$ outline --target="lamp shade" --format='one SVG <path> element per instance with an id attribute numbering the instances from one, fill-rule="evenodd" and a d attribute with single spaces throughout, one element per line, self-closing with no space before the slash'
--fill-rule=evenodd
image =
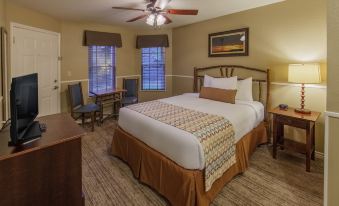
<path id="1" fill-rule="evenodd" d="M 291 64 L 289 65 L 288 76 L 288 81 L 292 83 L 297 83 L 312 84 L 321 83 L 321 77 L 320 68 L 319 64 Z"/>

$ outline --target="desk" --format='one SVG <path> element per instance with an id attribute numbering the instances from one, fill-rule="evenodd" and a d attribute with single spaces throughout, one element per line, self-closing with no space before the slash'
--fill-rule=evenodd
<path id="1" fill-rule="evenodd" d="M 8 146 L 8 142 L 10 138 L 9 126 L 0 134 L 0 205 L 20 206 L 23 205 L 48 206 L 70 205 L 79 206 L 84 204 L 82 192 L 82 176 L 81 137 L 86 134 L 83 129 L 67 114 L 58 114 L 39 118 L 39 121 L 46 124 L 47 128 L 46 132 L 42 134 L 41 138 L 21 146 Z"/>
<path id="2" fill-rule="evenodd" d="M 270 110 L 269 113 L 273 114 L 273 158 L 277 159 L 276 158 L 277 154 L 277 148 L 279 145 L 281 149 L 291 149 L 306 155 L 306 171 L 310 172 L 311 159 L 314 160 L 315 158 L 315 122 L 319 117 L 321 113 L 312 111 L 311 114 L 304 114 L 296 113 L 293 108 L 289 108 L 286 110 L 280 110 L 277 106 L 277 108 Z M 290 140 L 284 137 L 284 125 L 286 125 L 306 130 L 306 144 L 301 143 Z"/>
<path id="3" fill-rule="evenodd" d="M 113 89 L 111 90 L 99 91 L 93 92 L 89 92 L 92 93 L 95 97 L 95 103 L 99 105 L 102 105 L 102 110 L 106 107 L 108 106 L 112 106 L 113 110 L 112 113 L 108 114 L 105 114 L 106 115 L 105 119 L 106 118 L 113 116 L 118 116 L 118 111 L 121 106 L 121 102 L 123 94 L 124 93 L 128 91 L 124 89 Z M 105 111 L 101 111 L 101 116 L 100 118 L 102 122 L 104 119 L 104 112 Z"/>

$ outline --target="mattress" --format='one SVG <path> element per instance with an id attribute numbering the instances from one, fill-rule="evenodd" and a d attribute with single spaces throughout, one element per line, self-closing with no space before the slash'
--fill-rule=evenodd
<path id="1" fill-rule="evenodd" d="M 193 135 L 187 132 L 148 117 L 125 107 L 120 109 L 118 123 L 121 128 L 149 146 L 164 155 L 184 168 L 193 170 L 196 169 L 202 170 L 205 166 L 204 153 L 201 145 L 198 139 Z M 233 125 L 235 132 L 235 138 L 237 142 L 245 135 L 260 124 L 264 118 L 264 107 L 260 102 L 252 101 L 236 101 L 235 105 L 206 99 L 199 98 L 199 94 L 191 93 L 158 100 L 163 102 L 206 113 L 222 116 L 228 119 Z"/>

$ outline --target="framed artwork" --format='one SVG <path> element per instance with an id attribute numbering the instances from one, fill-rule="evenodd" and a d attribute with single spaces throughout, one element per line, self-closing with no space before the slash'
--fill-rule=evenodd
<path id="1" fill-rule="evenodd" d="M 241 29 L 233 30 L 222 32 L 209 34 L 209 57 L 219 57 L 242 56 L 248 56 L 249 54 L 249 28 L 243 28 Z"/>

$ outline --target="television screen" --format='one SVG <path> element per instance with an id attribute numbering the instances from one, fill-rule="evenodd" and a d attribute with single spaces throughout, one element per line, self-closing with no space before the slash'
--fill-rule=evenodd
<path id="1" fill-rule="evenodd" d="M 38 114 L 38 76 L 37 73 L 18 77 L 12 79 L 11 89 L 10 94 L 11 120 L 11 126 L 10 130 L 11 134 L 11 139 L 13 144 L 16 144 L 21 141 L 24 141 L 26 133 L 29 131 L 31 126 L 33 125 L 34 121 Z"/>

